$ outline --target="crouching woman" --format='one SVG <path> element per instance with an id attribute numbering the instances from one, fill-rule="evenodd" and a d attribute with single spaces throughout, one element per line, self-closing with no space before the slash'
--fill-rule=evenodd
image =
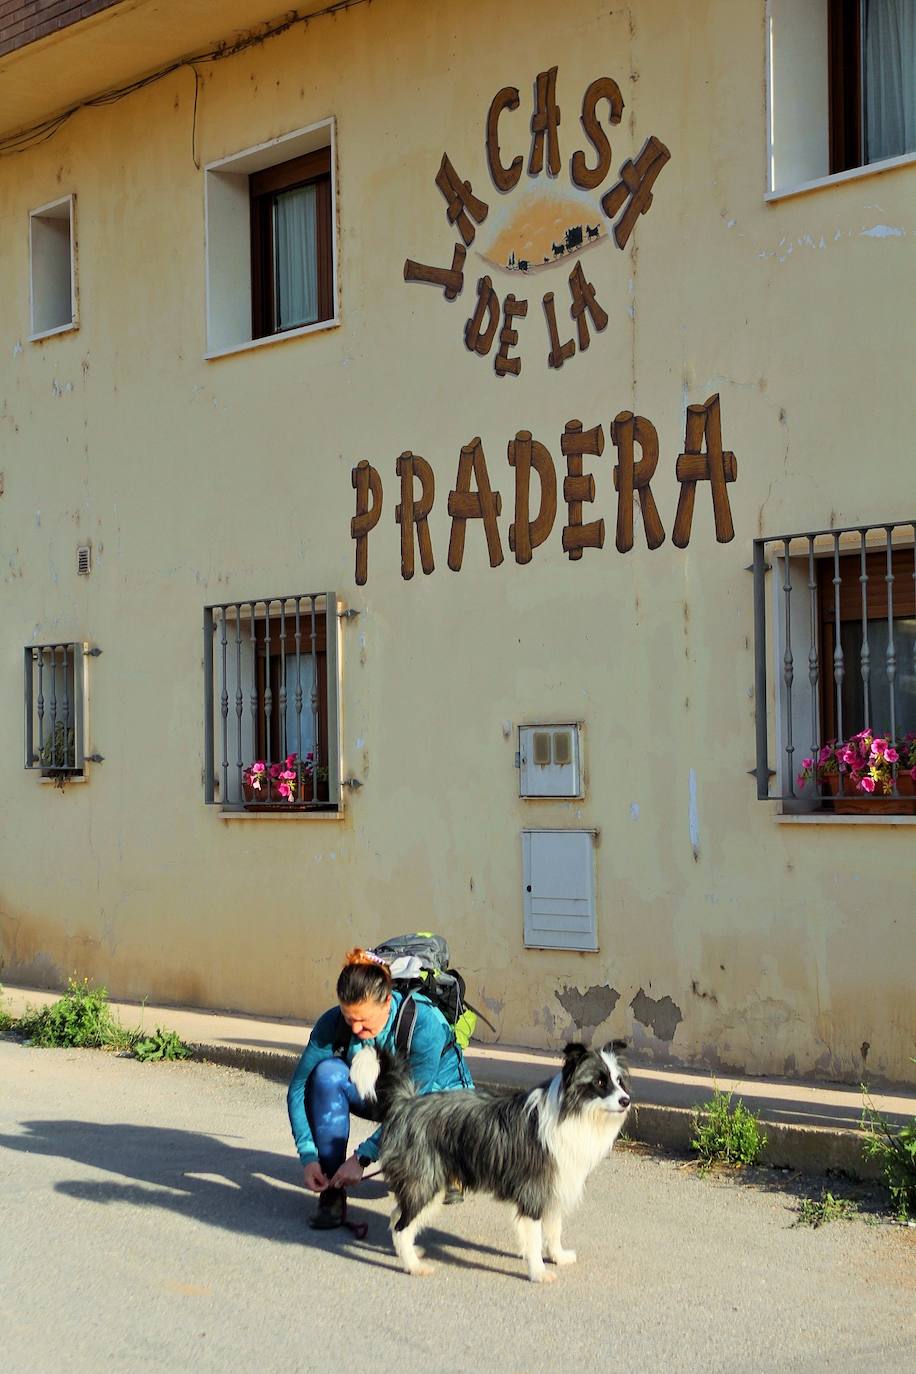
<path id="1" fill-rule="evenodd" d="M 378 1160 L 381 1126 L 347 1158 L 351 1114 L 370 1120 L 380 1120 L 377 1103 L 365 1101 L 349 1073 L 356 1052 L 368 1045 L 406 1054 L 414 1081 L 421 1093 L 474 1087 L 473 1082 L 451 1027 L 436 1006 L 419 992 L 405 995 L 394 989 L 387 964 L 365 951 L 356 948 L 349 953 L 336 985 L 338 1003 L 317 1020 L 288 1088 L 287 1103 L 292 1132 L 304 1171 L 305 1188 L 320 1194 L 317 1211 L 308 1223 L 316 1229 L 329 1229 L 346 1224 L 346 1189 L 360 1182 L 366 1169 Z M 445 1200 L 459 1201 L 460 1193 Z"/>

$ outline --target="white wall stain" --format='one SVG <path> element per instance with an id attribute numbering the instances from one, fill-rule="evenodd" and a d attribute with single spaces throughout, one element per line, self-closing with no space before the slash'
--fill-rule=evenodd
<path id="1" fill-rule="evenodd" d="M 693 853 L 694 859 L 698 859 L 699 845 L 699 828 L 697 798 L 697 781 L 695 769 L 689 769 L 689 795 L 688 814 L 690 841 Z"/>
<path id="2" fill-rule="evenodd" d="M 631 820 L 638 820 L 640 815 L 640 805 L 636 802 L 632 802 L 630 806 L 629 812 Z"/>
<path id="3" fill-rule="evenodd" d="M 869 228 L 860 230 L 860 236 L 866 236 L 876 238 L 903 237 L 906 235 L 906 231 L 899 227 L 878 224 Z"/>

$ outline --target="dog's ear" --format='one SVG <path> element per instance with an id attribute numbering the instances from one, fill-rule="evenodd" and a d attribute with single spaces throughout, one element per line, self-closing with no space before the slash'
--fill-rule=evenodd
<path id="1" fill-rule="evenodd" d="M 616 1056 L 623 1054 L 628 1049 L 628 1041 L 624 1039 L 614 1039 L 606 1044 L 604 1047 L 605 1052 L 613 1053 Z"/>
<path id="2" fill-rule="evenodd" d="M 563 1070 L 564 1078 L 568 1079 L 578 1065 L 588 1052 L 585 1046 L 577 1042 L 570 1042 L 564 1048 L 564 1061 Z"/>

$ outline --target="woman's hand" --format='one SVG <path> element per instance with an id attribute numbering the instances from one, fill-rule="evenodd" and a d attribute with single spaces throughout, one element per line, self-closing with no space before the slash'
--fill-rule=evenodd
<path id="1" fill-rule="evenodd" d="M 316 1192 L 322 1192 L 328 1185 L 328 1181 L 322 1170 L 319 1161 L 313 1161 L 304 1166 L 304 1184 L 307 1189 Z"/>
<path id="2" fill-rule="evenodd" d="M 362 1179 L 364 1170 L 355 1153 L 338 1168 L 330 1183 L 331 1187 L 340 1188 L 358 1184 Z"/>

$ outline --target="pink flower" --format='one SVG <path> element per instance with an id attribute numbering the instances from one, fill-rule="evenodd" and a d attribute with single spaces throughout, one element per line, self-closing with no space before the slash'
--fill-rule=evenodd
<path id="1" fill-rule="evenodd" d="M 872 743 L 872 750 L 879 758 L 885 754 L 888 744 L 887 740 L 883 738 L 875 738 Z"/>
<path id="2" fill-rule="evenodd" d="M 892 747 L 887 747 L 884 756 L 887 762 L 892 764 L 899 761 L 899 755 L 897 750 Z"/>
<path id="3" fill-rule="evenodd" d="M 279 776 L 283 782 L 288 782 L 295 779 L 296 775 L 294 770 L 288 769 L 288 770 L 281 772 Z"/>
<path id="4" fill-rule="evenodd" d="M 875 789 L 875 782 L 873 778 L 869 776 L 864 776 L 858 784 L 858 787 L 862 790 L 868 793 L 873 793 Z"/>
<path id="5" fill-rule="evenodd" d="M 266 764 L 262 761 L 253 762 L 251 769 L 252 774 L 263 774 L 266 770 Z"/>
<path id="6" fill-rule="evenodd" d="M 291 753 L 286 758 L 284 762 L 285 767 L 289 769 L 294 767 L 297 759 L 297 753 Z"/>
<path id="7" fill-rule="evenodd" d="M 802 760 L 802 766 L 803 770 L 810 770 L 814 767 L 813 758 L 806 758 Z"/>
<path id="8" fill-rule="evenodd" d="M 290 794 L 290 788 L 288 783 L 284 782 L 279 784 L 279 793 L 281 797 L 289 798 Z"/>
<path id="9" fill-rule="evenodd" d="M 278 764 L 272 764 L 269 769 L 270 777 L 275 780 L 279 778 L 281 771 L 281 766 Z"/>
<path id="10" fill-rule="evenodd" d="M 831 746 L 825 744 L 818 753 L 818 763 L 821 764 L 825 763 L 831 756 L 833 752 Z"/>
<path id="11" fill-rule="evenodd" d="M 913 767 L 910 771 L 910 776 L 915 783 L 916 781 L 916 767 Z"/>

